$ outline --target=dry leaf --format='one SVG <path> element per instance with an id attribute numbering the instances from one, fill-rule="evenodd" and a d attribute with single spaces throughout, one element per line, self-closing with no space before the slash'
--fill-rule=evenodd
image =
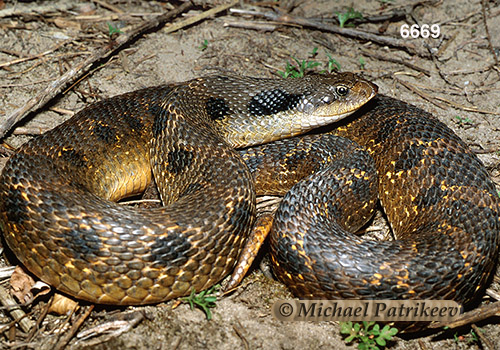
<path id="1" fill-rule="evenodd" d="M 60 18 L 56 18 L 54 19 L 54 23 L 58 28 L 65 29 L 70 29 L 81 30 L 81 25 L 79 22 L 67 20 L 67 19 Z"/>
<path id="2" fill-rule="evenodd" d="M 33 278 L 21 266 L 17 266 L 12 274 L 10 279 L 11 291 L 12 295 L 21 303 L 29 303 L 33 301 L 37 297 L 45 295 L 50 292 L 50 286 L 44 282 L 40 281 L 35 282 Z"/>
<path id="3" fill-rule="evenodd" d="M 65 296 L 61 294 L 55 293 L 53 297 L 48 311 L 51 312 L 61 315 L 66 315 L 74 311 L 78 306 L 78 302 Z"/>
<path id="4" fill-rule="evenodd" d="M 28 274 L 24 270 L 21 266 L 17 266 L 14 271 L 10 279 L 11 291 L 12 295 L 21 303 L 25 303 L 33 300 L 33 295 L 31 290 L 35 283 L 34 279 Z"/>

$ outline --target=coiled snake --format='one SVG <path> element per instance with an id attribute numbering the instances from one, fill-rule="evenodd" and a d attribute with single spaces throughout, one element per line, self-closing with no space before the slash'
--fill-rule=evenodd
<path id="1" fill-rule="evenodd" d="M 496 254 L 499 228 L 498 196 L 482 164 L 450 129 L 422 110 L 379 95 L 353 116 L 347 117 L 376 95 L 376 86 L 352 74 L 344 73 L 331 76 L 313 76 L 291 80 L 258 79 L 235 76 L 214 76 L 132 92 L 91 105 L 61 125 L 22 146 L 8 162 L 0 178 L 0 225 L 9 248 L 32 273 L 61 291 L 91 302 L 113 304 L 142 304 L 162 301 L 212 286 L 231 271 L 247 237 L 255 214 L 255 184 L 262 184 L 264 178 L 272 180 L 271 192 L 279 192 L 276 179 L 293 189 L 287 193 L 274 221 L 271 237 L 272 258 L 276 273 L 298 296 L 336 298 L 452 298 L 462 302 L 470 300 L 490 275 Z M 390 242 L 369 242 L 346 232 L 345 228 L 358 229 L 373 213 L 377 192 L 398 240 Z M 165 207 L 151 210 L 136 209 L 114 203 L 118 200 L 142 192 L 154 177 Z M 345 118 L 343 125 L 325 135 L 292 137 Z M 267 143 L 237 152 L 233 148 L 252 146 Z"/>

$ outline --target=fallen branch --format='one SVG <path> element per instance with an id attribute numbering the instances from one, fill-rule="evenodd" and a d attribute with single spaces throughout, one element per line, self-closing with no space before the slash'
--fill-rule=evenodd
<path id="1" fill-rule="evenodd" d="M 94 308 L 94 305 L 88 305 L 78 319 L 74 322 L 69 331 L 60 338 L 58 342 L 53 348 L 55 350 L 61 350 L 65 348 L 66 346 L 76 333 L 85 320 L 89 317 L 91 313 Z M 69 322 L 69 317 L 68 320 Z"/>
<path id="2" fill-rule="evenodd" d="M 0 18 L 18 16 L 35 15 L 39 16 L 40 15 L 54 14 L 55 13 L 68 11 L 75 6 L 73 2 L 68 1 L 59 3 L 57 2 L 49 2 L 44 6 L 34 6 L 30 4 L 16 3 L 16 6 L 10 6 L 0 11 Z"/>
<path id="3" fill-rule="evenodd" d="M 156 27 L 170 19 L 189 9 L 193 6 L 193 2 L 186 2 L 177 8 L 159 16 L 147 21 L 130 32 L 119 35 L 112 44 L 97 49 L 86 59 L 75 67 L 68 71 L 59 78 L 50 84 L 43 90 L 24 105 L 13 112 L 0 124 L 0 139 L 4 137 L 14 125 L 24 118 L 27 114 L 42 107 L 54 97 L 71 81 L 76 79 L 90 70 L 93 65 L 98 61 L 106 58 L 116 52 L 122 47 L 143 33 Z"/>
<path id="4" fill-rule="evenodd" d="M 428 328 L 440 328 L 445 327 L 454 328 L 478 322 L 490 317 L 500 315 L 500 302 L 496 302 L 481 306 L 475 309 L 460 315 L 460 317 L 452 321 L 448 321 L 432 323 Z"/>
<path id="5" fill-rule="evenodd" d="M 361 50 L 362 54 L 376 59 L 385 61 L 399 64 L 420 72 L 428 76 L 432 75 L 431 74 L 430 71 L 424 68 L 417 66 L 406 61 L 406 60 L 389 57 L 366 51 L 367 50 Z"/>
<path id="6" fill-rule="evenodd" d="M 301 17 L 296 17 L 288 14 L 284 14 L 276 12 L 267 12 L 251 11 L 236 9 L 231 9 L 231 12 L 239 14 L 260 16 L 272 21 L 285 25 L 298 25 L 316 29 L 358 39 L 369 41 L 382 45 L 398 48 L 419 56 L 427 58 L 430 56 L 429 52 L 414 45 L 407 40 L 400 39 L 391 37 L 349 28 L 344 28 L 334 25 L 324 23 Z"/>
<path id="7" fill-rule="evenodd" d="M 0 304 L 3 305 L 10 314 L 14 320 L 19 325 L 23 332 L 28 333 L 35 323 L 30 319 L 22 309 L 20 305 L 16 302 L 8 291 L 4 287 L 0 286 Z"/>
<path id="8" fill-rule="evenodd" d="M 487 36 L 488 46 L 490 50 L 495 62 L 497 66 L 499 65 L 499 61 L 496 53 L 494 48 L 492 44 L 491 38 L 488 25 L 487 26 L 486 6 L 486 2 L 487 1 L 483 0 L 481 2 L 483 23 L 485 28 L 486 36 Z"/>

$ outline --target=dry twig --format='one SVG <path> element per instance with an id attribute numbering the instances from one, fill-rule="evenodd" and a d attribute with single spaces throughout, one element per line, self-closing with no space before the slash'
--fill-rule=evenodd
<path id="1" fill-rule="evenodd" d="M 69 331 L 62 337 L 61 338 L 54 347 L 54 350 L 60 350 L 64 348 L 69 342 L 76 333 L 85 320 L 87 319 L 94 308 L 94 305 L 90 305 L 88 306 L 87 306 L 85 311 L 75 322 Z"/>
<path id="2" fill-rule="evenodd" d="M 499 63 L 498 58 L 492 44 L 488 26 L 487 24 L 486 15 L 486 2 L 487 1 L 483 0 L 481 2 L 482 12 L 482 16 L 488 43 L 489 48 L 494 58 L 496 64 L 498 67 Z"/>
<path id="3" fill-rule="evenodd" d="M 424 68 L 415 65 L 410 63 L 403 59 L 400 59 L 378 55 L 378 54 L 362 50 L 361 52 L 362 54 L 376 59 L 394 63 L 400 64 L 408 67 L 412 69 L 423 73 L 428 76 L 432 75 L 431 74 L 430 71 Z"/>
<path id="4" fill-rule="evenodd" d="M 298 25 L 316 29 L 362 40 L 371 41 L 380 45 L 385 45 L 405 50 L 410 53 L 418 55 L 422 57 L 429 57 L 430 54 L 424 50 L 419 48 L 407 40 L 404 40 L 369 32 L 348 28 L 344 28 L 337 26 L 316 21 L 302 17 L 297 17 L 285 14 L 274 12 L 267 12 L 251 11 L 235 9 L 231 9 L 232 13 L 261 16 L 277 23 L 285 25 Z"/>
<path id="5" fill-rule="evenodd" d="M 8 312 L 10 313 L 15 322 L 17 322 L 23 331 L 27 333 L 34 326 L 34 322 L 30 318 L 26 317 L 26 313 L 20 308 L 19 304 L 15 301 L 7 290 L 0 285 L 0 303 L 6 307 Z"/>
<path id="6" fill-rule="evenodd" d="M 432 96 L 418 89 L 411 84 L 403 80 L 396 78 L 395 79 L 396 81 L 410 90 L 423 98 L 433 104 L 439 107 L 439 108 L 446 109 L 446 107 L 444 104 L 440 103 L 435 100 L 435 96 Z"/>
<path id="7" fill-rule="evenodd" d="M 123 313 L 113 316 L 114 320 L 103 323 L 79 333 L 76 337 L 78 339 L 75 344 L 90 348 L 108 341 L 113 338 L 117 337 L 126 332 L 127 332 L 139 324 L 145 317 L 144 313 L 140 311 L 135 311 L 131 313 Z"/>
<path id="8" fill-rule="evenodd" d="M 460 317 L 452 321 L 448 321 L 433 323 L 428 328 L 441 328 L 446 326 L 452 328 L 454 328 L 481 321 L 488 318 L 496 315 L 500 315 L 500 302 L 495 302 L 485 305 L 483 305 L 475 309 L 460 315 Z"/>
<path id="9" fill-rule="evenodd" d="M 16 16 L 31 15 L 46 15 L 50 13 L 60 12 L 64 12 L 70 9 L 75 6 L 73 2 L 70 1 L 66 2 L 47 2 L 47 4 L 43 6 L 34 6 L 27 4 L 17 3 L 16 6 L 11 6 L 0 11 L 0 18 Z"/>
<path id="10" fill-rule="evenodd" d="M 483 333 L 475 324 L 470 325 L 484 345 L 486 345 L 486 348 L 492 350 L 496 350 L 495 346 L 494 345 L 490 339 L 484 334 Z"/>
<path id="11" fill-rule="evenodd" d="M 1 63 L 0 64 L 0 68 L 6 67 L 19 63 L 35 59 L 40 58 L 53 52 L 57 50 L 64 45 L 70 41 L 71 40 L 66 40 L 64 41 L 59 43 L 52 48 L 36 55 L 32 55 L 24 57 L 21 57 L 12 61 Z"/>

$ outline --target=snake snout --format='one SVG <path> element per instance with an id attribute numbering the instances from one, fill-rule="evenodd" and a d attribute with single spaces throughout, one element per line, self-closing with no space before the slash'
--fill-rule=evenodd
<path id="1" fill-rule="evenodd" d="M 325 93 L 322 97 L 317 99 L 316 105 L 313 109 L 312 113 L 316 119 L 317 126 L 320 126 L 338 121 L 353 113 L 378 94 L 378 86 L 353 74 L 352 81 L 345 80 L 341 82 L 330 83 L 326 91 L 319 93 Z"/>

